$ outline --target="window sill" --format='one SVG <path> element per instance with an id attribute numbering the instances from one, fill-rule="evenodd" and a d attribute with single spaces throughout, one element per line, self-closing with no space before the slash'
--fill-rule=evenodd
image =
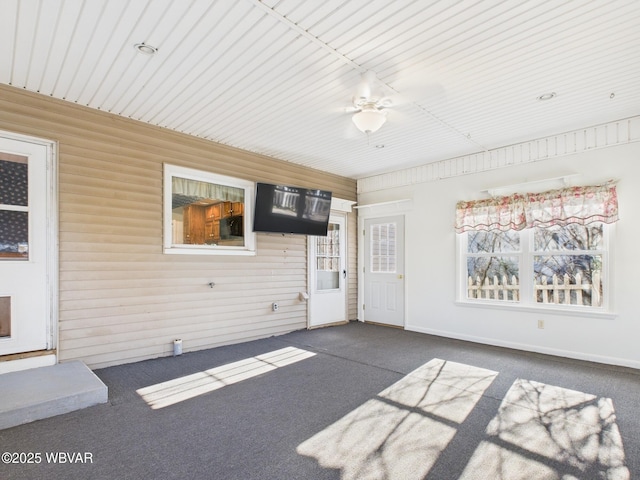
<path id="1" fill-rule="evenodd" d="M 557 305 L 551 306 L 540 306 L 522 305 L 514 303 L 499 303 L 488 301 L 479 301 L 475 302 L 463 301 L 455 301 L 456 306 L 476 308 L 506 310 L 522 312 L 527 312 L 539 314 L 547 314 L 606 319 L 616 319 L 619 314 L 601 310 L 585 310 L 573 308 L 563 308 Z"/>
<path id="2" fill-rule="evenodd" d="M 209 255 L 248 256 L 256 256 L 256 250 L 242 249 L 236 249 L 228 247 L 194 247 L 178 247 L 164 248 L 164 253 L 167 254 L 200 255 Z"/>

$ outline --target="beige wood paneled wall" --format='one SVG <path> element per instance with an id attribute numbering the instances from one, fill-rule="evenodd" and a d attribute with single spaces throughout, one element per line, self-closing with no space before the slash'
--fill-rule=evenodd
<path id="1" fill-rule="evenodd" d="M 18 89 L 0 85 L 0 129 L 58 141 L 59 151 L 59 294 L 60 300 L 58 349 L 60 360 L 81 359 L 94 368 L 171 354 L 173 338 L 182 338 L 184 350 L 189 351 L 279 334 L 306 327 L 307 305 L 298 299 L 298 292 L 307 291 L 306 236 L 257 234 L 257 256 L 246 257 L 187 255 L 163 255 L 162 250 L 162 163 L 170 163 L 250 180 L 299 185 L 331 190 L 334 196 L 349 200 L 356 200 L 356 181 L 214 143 Z M 349 215 L 350 260 L 349 311 L 351 319 L 357 318 L 356 220 L 355 213 Z M 272 301 L 281 304 L 278 312 L 271 312 Z"/>

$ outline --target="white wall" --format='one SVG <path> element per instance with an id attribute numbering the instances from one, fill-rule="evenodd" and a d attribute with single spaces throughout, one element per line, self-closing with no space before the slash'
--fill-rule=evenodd
<path id="1" fill-rule="evenodd" d="M 557 158 L 440 180 L 360 194 L 358 204 L 364 205 L 403 199 L 412 199 L 404 204 L 406 219 L 406 329 L 421 332 L 532 351 L 640 368 L 640 247 L 640 143 L 631 143 Z M 582 174 L 574 183 L 583 185 L 600 183 L 609 179 L 618 179 L 620 219 L 616 224 L 612 247 L 612 309 L 617 315 L 613 318 L 582 317 L 578 315 L 554 314 L 456 305 L 456 239 L 453 227 L 456 201 L 485 198 L 482 191 L 490 188 L 563 175 L 570 173 Z M 359 210 L 361 219 L 377 215 L 374 207 Z M 544 319 L 545 329 L 537 329 L 538 319 Z"/>

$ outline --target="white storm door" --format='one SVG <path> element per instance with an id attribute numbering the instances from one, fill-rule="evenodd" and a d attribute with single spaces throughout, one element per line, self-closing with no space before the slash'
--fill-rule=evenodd
<path id="1" fill-rule="evenodd" d="M 49 347 L 50 331 L 50 314 L 47 277 L 47 176 L 48 148 L 44 145 L 0 137 L 0 355 L 42 350 Z"/>
<path id="2" fill-rule="evenodd" d="M 309 236 L 310 280 L 309 317 L 309 326 L 314 327 L 347 321 L 346 266 L 346 219 L 344 215 L 330 215 L 327 237 Z"/>
<path id="3" fill-rule="evenodd" d="M 404 216 L 399 216 L 369 219 L 365 219 L 364 252 L 364 321 L 397 326 L 404 326 Z"/>

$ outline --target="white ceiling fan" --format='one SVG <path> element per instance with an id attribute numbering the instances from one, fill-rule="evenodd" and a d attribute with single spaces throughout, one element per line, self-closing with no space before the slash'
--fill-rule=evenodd
<path id="1" fill-rule="evenodd" d="M 356 127 L 362 132 L 367 134 L 375 132 L 386 122 L 386 108 L 392 107 L 393 103 L 391 99 L 375 92 L 381 85 L 373 71 L 367 71 L 362 74 L 361 82 L 358 86 L 357 94 L 353 97 L 353 111 L 355 111 L 352 120 Z"/>
<path id="2" fill-rule="evenodd" d="M 356 94 L 353 98 L 353 106 L 346 111 L 355 112 L 352 116 L 352 120 L 358 130 L 368 135 L 380 129 L 386 121 L 387 109 L 399 104 L 383 92 L 390 92 L 396 100 L 403 97 L 406 99 L 399 102 L 403 104 L 409 104 L 422 113 L 451 131 L 485 151 L 488 149 L 474 140 L 468 135 L 461 132 L 434 114 L 415 100 L 406 100 L 407 96 L 401 94 L 392 86 L 379 80 L 374 72 L 370 70 L 362 73 Z M 423 98 L 426 90 L 433 90 L 433 85 L 426 82 L 417 82 L 413 81 L 421 87 L 412 89 L 419 91 L 418 98 Z M 442 85 L 436 84 L 438 90 L 441 94 Z"/>

